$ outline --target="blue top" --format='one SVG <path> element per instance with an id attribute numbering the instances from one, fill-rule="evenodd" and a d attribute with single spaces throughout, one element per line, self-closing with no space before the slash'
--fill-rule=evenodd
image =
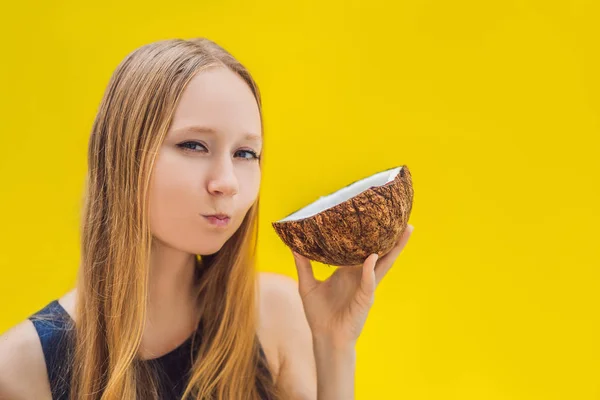
<path id="1" fill-rule="evenodd" d="M 70 316 L 56 299 L 28 318 L 33 322 L 41 342 L 51 389 L 53 400 L 69 400 L 71 374 L 70 370 L 73 346 L 73 322 Z M 196 355 L 201 341 L 197 336 L 195 342 L 192 335 L 183 343 L 173 350 L 160 357 L 143 361 L 150 364 L 159 372 L 159 387 L 161 391 L 160 399 L 171 400 L 181 399 L 188 380 L 188 374 L 193 364 L 191 354 Z M 268 371 L 265 354 L 259 341 L 261 361 L 258 366 Z M 262 398 L 267 399 L 260 384 L 258 388 Z M 203 324 L 199 323 L 199 332 Z"/>

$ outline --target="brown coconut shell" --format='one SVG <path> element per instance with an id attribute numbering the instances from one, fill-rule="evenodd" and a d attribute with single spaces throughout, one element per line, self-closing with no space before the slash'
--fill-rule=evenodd
<path id="1" fill-rule="evenodd" d="M 336 266 L 351 266 L 362 265 L 369 255 L 375 253 L 382 257 L 392 249 L 406 228 L 411 213 L 414 193 L 411 174 L 407 166 L 403 165 L 393 180 L 381 186 L 373 186 L 336 205 L 305 218 L 271 223 L 273 228 L 284 243 L 295 252 L 315 261 Z M 385 171 L 391 171 L 397 167 Z"/>

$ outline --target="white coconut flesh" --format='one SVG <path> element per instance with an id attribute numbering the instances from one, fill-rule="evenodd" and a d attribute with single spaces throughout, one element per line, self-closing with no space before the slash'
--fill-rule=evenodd
<path id="1" fill-rule="evenodd" d="M 403 167 L 396 168 L 377 173 L 371 176 L 353 183 L 327 196 L 321 197 L 314 202 L 279 221 L 280 222 L 292 221 L 310 217 L 344 202 L 351 198 L 356 196 L 372 187 L 382 186 L 394 180 Z"/>

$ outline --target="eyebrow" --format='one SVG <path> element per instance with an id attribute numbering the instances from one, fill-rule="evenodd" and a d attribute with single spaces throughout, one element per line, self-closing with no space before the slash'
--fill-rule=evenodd
<path id="1" fill-rule="evenodd" d="M 194 133 L 209 134 L 216 135 L 218 131 L 210 127 L 196 126 L 188 126 L 186 127 L 178 128 L 173 132 L 178 133 L 190 132 Z M 245 133 L 243 138 L 247 140 L 252 140 L 260 142 L 262 139 L 260 135 L 253 133 Z"/>

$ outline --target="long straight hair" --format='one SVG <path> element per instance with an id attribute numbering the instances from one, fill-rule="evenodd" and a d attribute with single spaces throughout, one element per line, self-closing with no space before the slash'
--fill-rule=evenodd
<path id="1" fill-rule="evenodd" d="M 71 387 L 71 398 L 111 400 L 159 398 L 156 375 L 138 356 L 145 322 L 152 235 L 149 226 L 149 188 L 154 163 L 184 89 L 196 74 L 213 67 L 225 67 L 239 75 L 252 90 L 262 115 L 261 99 L 257 85 L 246 68 L 223 48 L 206 38 L 163 40 L 145 45 L 128 54 L 111 76 L 94 122 L 89 143 L 86 189 L 81 228 L 81 263 L 78 279 Z M 198 300 L 201 310 L 202 339 L 183 395 L 183 399 L 261 399 L 260 395 L 277 400 L 281 396 L 260 353 L 256 332 L 258 323 L 255 257 L 258 231 L 258 199 L 234 235 L 214 255 L 197 257 Z"/>

